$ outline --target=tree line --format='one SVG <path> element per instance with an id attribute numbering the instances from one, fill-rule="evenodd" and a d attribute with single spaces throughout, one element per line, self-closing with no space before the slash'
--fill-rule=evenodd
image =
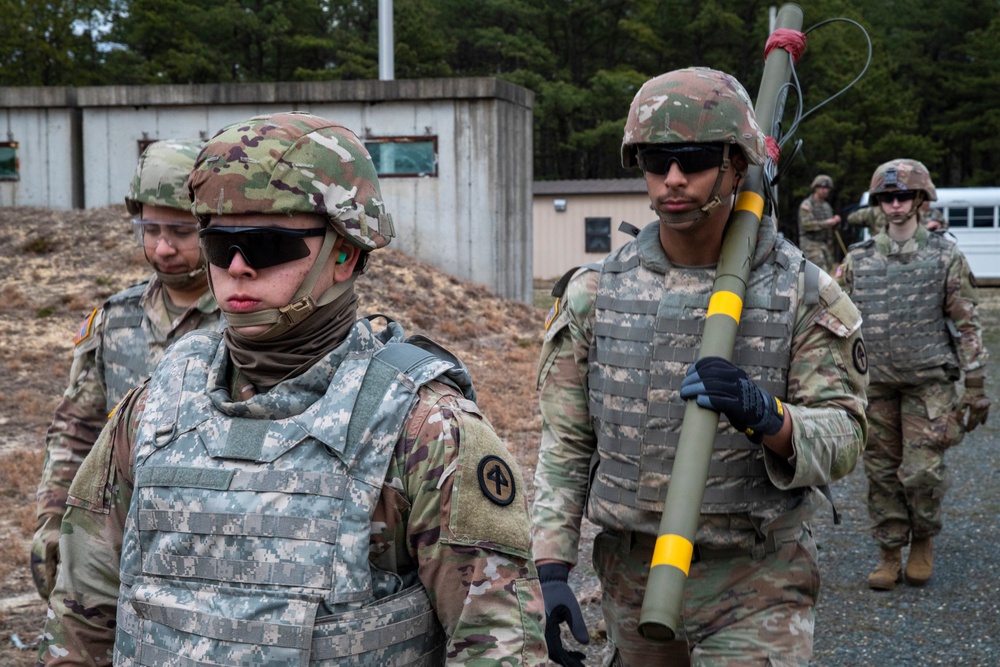
<path id="1" fill-rule="evenodd" d="M 536 180 L 637 177 L 620 166 L 619 149 L 626 111 L 638 87 L 651 76 L 683 66 L 711 66 L 734 74 L 754 97 L 761 76 L 770 5 L 749 0 L 394 0 L 395 78 L 498 76 L 534 91 L 534 169 Z M 785 145 L 780 186 L 782 211 L 792 214 L 816 173 L 828 173 L 835 179 L 834 203 L 840 207 L 858 199 L 877 164 L 902 156 L 923 160 L 939 186 L 1000 186 L 1000 0 L 813 0 L 803 5 L 807 47 L 795 70 L 802 95 L 789 94 L 784 122 L 790 125 L 796 108 L 808 111 L 842 90 L 866 67 L 869 35 L 873 57 L 862 80 L 807 117 L 795 134 L 802 146 Z M 378 0 L 0 0 L 0 86 L 63 86 L 172 84 L 378 79 Z"/>

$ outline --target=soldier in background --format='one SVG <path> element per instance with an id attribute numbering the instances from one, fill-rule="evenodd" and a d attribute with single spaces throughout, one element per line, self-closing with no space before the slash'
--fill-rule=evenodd
<path id="1" fill-rule="evenodd" d="M 869 201 L 869 205 L 858 208 L 847 217 L 848 224 L 855 227 L 866 227 L 869 231 L 869 236 L 873 237 L 885 228 L 887 223 L 886 217 L 878 203 Z M 928 199 L 923 202 L 919 209 L 918 223 L 926 225 L 929 231 L 945 232 L 949 226 L 940 208 L 930 208 L 930 201 L 938 199 L 932 184 L 929 188 Z"/>
<path id="2" fill-rule="evenodd" d="M 802 201 L 798 210 L 799 236 L 799 246 L 807 259 L 826 271 L 831 271 L 835 263 L 836 254 L 834 229 L 840 222 L 840 216 L 834 214 L 831 205 L 827 200 L 834 183 L 830 176 L 822 174 L 814 178 L 811 187 L 811 195 Z"/>
<path id="3" fill-rule="evenodd" d="M 889 225 L 873 238 L 851 247 L 839 277 L 862 312 L 871 373 L 868 410 L 869 435 L 863 461 L 869 485 L 867 503 L 872 522 L 872 535 L 880 549 L 880 561 L 867 579 L 870 589 L 891 591 L 903 577 L 912 585 L 924 585 L 933 574 L 933 537 L 942 530 L 941 505 L 948 482 L 944 460 L 945 451 L 987 418 L 990 401 L 984 396 L 984 376 L 987 357 L 976 307 L 978 296 L 968 262 L 954 243 L 941 234 L 931 233 L 920 221 L 920 205 L 937 197 L 926 166 L 916 160 L 897 159 L 878 166 L 871 180 L 870 193 Z M 956 383 L 964 374 L 964 393 L 956 397 Z M 904 574 L 900 549 L 910 546 Z"/>
<path id="4" fill-rule="evenodd" d="M 640 166 L 657 219 L 597 266 L 584 267 L 572 276 L 549 316 L 539 367 L 540 403 L 543 421 L 533 507 L 534 551 L 545 596 L 550 657 L 563 665 L 581 665 L 581 653 L 563 647 L 559 625 L 565 619 L 578 642 L 587 640 L 587 630 L 567 579 L 577 560 L 583 513 L 602 529 L 594 543 L 594 566 L 603 586 L 602 608 L 616 665 L 761 664 L 777 654 L 790 664 L 807 665 L 812 651 L 814 607 L 819 588 L 816 549 L 808 523 L 819 499 L 815 489 L 852 472 L 866 434 L 864 386 L 866 382 L 860 314 L 839 287 L 790 243 L 779 238 L 773 221 L 765 216 L 761 224 L 732 364 L 718 356 L 696 360 L 725 229 L 733 210 L 736 192 L 749 164 L 765 163 L 764 139 L 745 89 L 730 75 L 703 67 L 670 72 L 647 81 L 637 93 L 627 116 L 622 147 L 623 166 Z M 687 398 L 721 415 L 682 612 L 683 625 L 675 642 L 646 641 L 636 630 Z"/>
<path id="5" fill-rule="evenodd" d="M 47 433 L 44 465 L 37 493 L 37 526 L 32 545 L 31 570 L 39 594 L 47 599 L 52 588 L 59 559 L 58 542 L 68 489 L 82 462 L 96 440 L 112 409 L 130 389 L 140 384 L 152 372 L 166 348 L 187 332 L 200 328 L 220 329 L 225 323 L 208 286 L 206 267 L 199 248 L 197 223 L 191 211 L 185 183 L 202 144 L 198 141 L 164 140 L 149 145 L 140 158 L 125 201 L 138 240 L 154 275 L 112 296 L 83 322 L 75 339 L 74 356 L 69 383 Z"/>
<path id="6" fill-rule="evenodd" d="M 377 332 L 368 318 L 358 320 L 355 285 L 370 252 L 387 245 L 394 234 L 370 155 L 355 134 L 338 123 L 302 112 L 262 116 L 228 126 L 206 144 L 188 180 L 213 290 L 230 326 L 223 333 L 196 331 L 167 351 L 148 384 L 125 396 L 71 487 L 61 546 L 64 555 L 39 656 L 41 663 L 81 664 L 93 657 L 99 665 L 114 664 L 161 665 L 180 655 L 205 665 L 544 665 L 544 604 L 531 553 L 525 486 L 513 458 L 479 410 L 467 369 L 457 358 L 424 337 L 405 339 L 398 323 Z"/>

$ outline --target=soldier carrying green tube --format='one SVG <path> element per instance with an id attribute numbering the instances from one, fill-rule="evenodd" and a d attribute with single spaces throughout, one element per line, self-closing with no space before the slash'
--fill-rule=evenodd
<path id="1" fill-rule="evenodd" d="M 583 655 L 564 646 L 559 625 L 566 620 L 574 637 L 585 642 L 588 633 L 567 578 L 577 561 L 581 519 L 585 515 L 602 530 L 594 541 L 594 565 L 602 584 L 602 609 L 616 664 L 745 664 L 777 655 L 804 666 L 811 656 L 818 574 L 815 546 L 807 523 L 817 504 L 815 488 L 846 475 L 854 468 L 865 437 L 866 366 L 858 311 L 833 281 L 777 235 L 774 222 L 763 215 L 765 140 L 755 118 L 773 118 L 773 110 L 756 116 L 744 88 L 732 77 L 716 70 L 691 68 L 665 73 L 646 82 L 632 102 L 622 143 L 623 165 L 641 167 L 656 219 L 597 266 L 580 269 L 568 282 L 549 317 L 539 369 L 543 431 L 535 482 L 533 545 L 545 596 L 549 657 L 562 665 L 582 665 Z M 644 598 L 663 602 L 666 595 L 678 594 L 677 617 L 651 620 L 644 616 Z M 669 573 L 667 590 L 657 580 L 657 570 Z M 766 92 L 778 100 L 780 82 Z"/>

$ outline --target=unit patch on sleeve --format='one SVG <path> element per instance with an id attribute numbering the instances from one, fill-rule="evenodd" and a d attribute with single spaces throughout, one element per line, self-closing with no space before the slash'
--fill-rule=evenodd
<path id="1" fill-rule="evenodd" d="M 859 373 L 864 374 L 868 373 L 868 359 L 863 339 L 859 338 L 852 344 L 852 358 L 854 366 Z"/>
<path id="2" fill-rule="evenodd" d="M 492 502 L 501 506 L 509 505 L 513 500 L 516 494 L 516 488 L 515 477 L 509 465 L 502 459 L 497 456 L 490 455 L 482 458 L 479 463 L 477 475 L 480 488 L 485 496 Z"/>

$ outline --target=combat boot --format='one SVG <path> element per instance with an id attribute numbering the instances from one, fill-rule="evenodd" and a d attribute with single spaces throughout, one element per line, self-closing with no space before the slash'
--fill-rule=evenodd
<path id="1" fill-rule="evenodd" d="M 922 586 L 931 578 L 933 566 L 933 550 L 931 537 L 921 539 L 914 539 L 911 544 L 905 570 L 905 575 L 907 583 L 914 586 Z"/>
<path id="2" fill-rule="evenodd" d="M 900 547 L 891 548 L 881 547 L 881 559 L 877 567 L 868 577 L 868 585 L 871 590 L 893 590 L 902 577 L 901 571 L 902 567 Z"/>

